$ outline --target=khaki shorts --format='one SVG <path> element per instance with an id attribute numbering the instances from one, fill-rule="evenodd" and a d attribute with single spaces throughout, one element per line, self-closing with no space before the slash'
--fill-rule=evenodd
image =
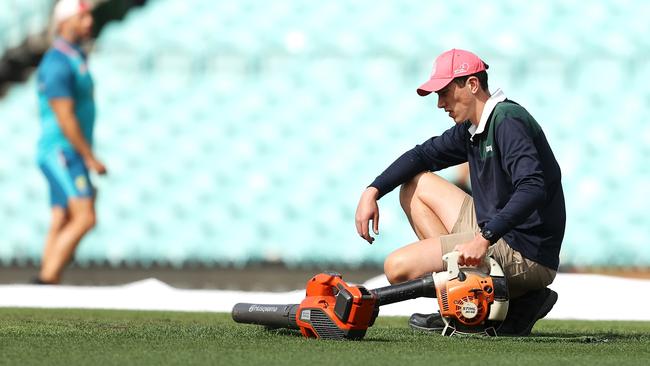
<path id="1" fill-rule="evenodd" d="M 488 249 L 488 255 L 492 256 L 502 267 L 508 282 L 508 286 L 511 298 L 515 298 L 529 291 L 543 288 L 551 284 L 556 275 L 556 271 L 548 268 L 524 257 L 517 251 L 512 249 L 502 238 Z M 479 230 L 476 217 L 473 200 L 470 196 L 466 196 L 461 208 L 458 218 L 452 230 L 451 234 L 440 236 L 443 255 L 453 251 L 455 246 L 472 240 Z"/>

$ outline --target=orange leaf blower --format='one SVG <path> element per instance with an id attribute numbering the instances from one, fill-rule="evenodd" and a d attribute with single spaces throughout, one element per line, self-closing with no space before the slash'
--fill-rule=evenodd
<path id="1" fill-rule="evenodd" d="M 472 268 L 459 268 L 457 264 L 458 253 L 453 252 L 443 257 L 448 264 L 448 270 L 398 284 L 370 290 L 362 286 L 350 285 L 344 282 L 340 274 L 331 272 L 317 274 L 307 282 L 305 299 L 299 304 L 280 305 L 239 303 L 233 307 L 232 316 L 236 322 L 262 325 L 273 328 L 299 329 L 304 336 L 310 338 L 337 339 L 362 339 L 378 315 L 380 306 L 421 297 L 437 297 L 440 310 L 447 327 L 443 331 L 444 335 L 484 332 L 491 335 L 496 335 L 497 324 L 505 318 L 508 305 L 508 292 L 502 269 L 494 259 L 488 257 L 483 270 Z"/>

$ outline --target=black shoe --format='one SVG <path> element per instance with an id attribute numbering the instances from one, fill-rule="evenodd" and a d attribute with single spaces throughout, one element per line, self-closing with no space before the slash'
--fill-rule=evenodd
<path id="1" fill-rule="evenodd" d="M 408 323 L 410 327 L 416 330 L 431 332 L 436 332 L 441 333 L 444 328 L 445 328 L 445 324 L 441 317 L 440 313 L 425 314 L 415 313 L 411 315 Z"/>
<path id="2" fill-rule="evenodd" d="M 50 282 L 43 281 L 40 277 L 35 277 L 30 280 L 30 284 L 41 285 L 54 285 L 54 283 Z"/>
<path id="3" fill-rule="evenodd" d="M 557 300 L 558 296 L 556 292 L 547 288 L 542 289 L 529 292 L 515 299 L 511 299 L 506 319 L 498 327 L 496 334 L 500 336 L 528 336 L 531 332 L 536 322 L 540 319 L 544 318 L 553 307 Z M 445 326 L 440 313 L 425 314 L 413 313 L 408 322 L 410 327 L 416 330 L 431 332 L 442 332 Z"/>
<path id="4" fill-rule="evenodd" d="M 548 288 L 531 291 L 517 298 L 510 300 L 508 313 L 505 319 L 497 331 L 497 335 L 512 336 L 528 336 L 535 324 L 538 320 L 544 318 L 553 307 L 558 298 L 558 294 L 554 291 Z"/>

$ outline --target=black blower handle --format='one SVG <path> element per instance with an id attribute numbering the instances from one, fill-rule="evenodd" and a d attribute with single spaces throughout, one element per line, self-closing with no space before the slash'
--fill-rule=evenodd
<path id="1" fill-rule="evenodd" d="M 263 304 L 237 303 L 232 310 L 232 317 L 235 322 L 261 325 L 273 328 L 278 328 L 299 329 L 296 322 L 296 315 L 299 304 Z"/>
<path id="2" fill-rule="evenodd" d="M 386 305 L 407 300 L 423 297 L 436 298 L 436 292 L 433 274 L 427 274 L 425 276 L 412 280 L 397 284 L 371 290 L 369 291 L 376 296 L 378 306 Z"/>

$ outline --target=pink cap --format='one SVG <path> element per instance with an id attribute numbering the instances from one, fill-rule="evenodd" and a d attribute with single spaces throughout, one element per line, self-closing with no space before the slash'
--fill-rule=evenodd
<path id="1" fill-rule="evenodd" d="M 53 21 L 54 25 L 58 27 L 59 24 L 68 19 L 74 16 L 83 12 L 91 10 L 91 4 L 84 0 L 59 0 L 56 4 L 54 8 L 53 15 Z"/>
<path id="2" fill-rule="evenodd" d="M 468 51 L 457 49 L 452 49 L 439 55 L 434 63 L 430 79 L 417 89 L 417 93 L 421 96 L 425 96 L 433 92 L 437 92 L 447 86 L 454 78 L 473 74 L 482 71 L 487 70 L 489 66 L 482 61 L 478 56 Z"/>

